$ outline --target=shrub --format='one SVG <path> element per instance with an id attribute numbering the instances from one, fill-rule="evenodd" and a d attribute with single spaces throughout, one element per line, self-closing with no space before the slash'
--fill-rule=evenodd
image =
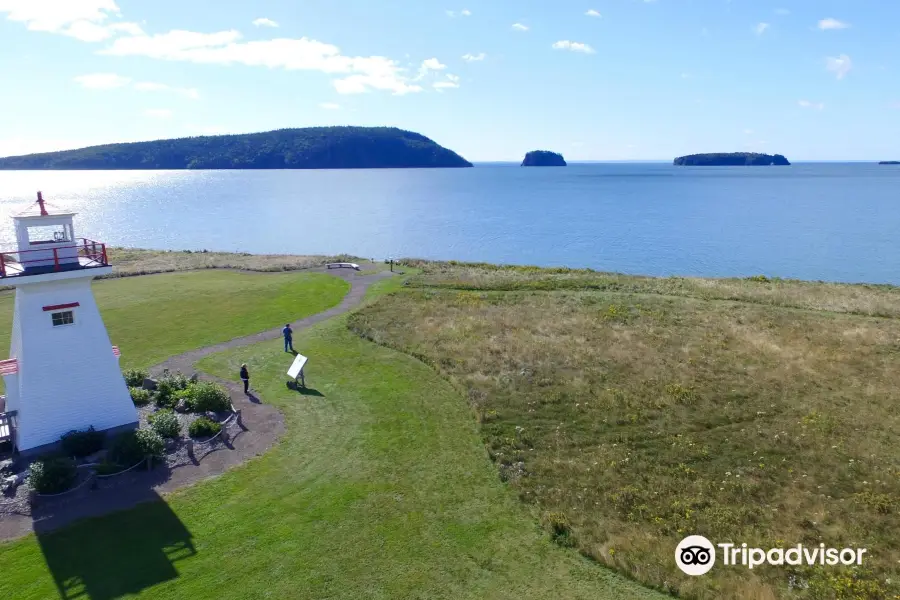
<path id="1" fill-rule="evenodd" d="M 230 396 L 226 390 L 221 386 L 210 382 L 199 382 L 192 386 L 193 389 L 191 405 L 194 412 L 205 412 L 209 411 L 218 412 L 222 412 L 230 410 L 231 406 Z"/>
<path id="2" fill-rule="evenodd" d="M 95 469 L 96 474 L 102 476 L 115 474 L 120 472 L 128 468 L 117 463 L 105 461 L 96 466 Z"/>
<path id="3" fill-rule="evenodd" d="M 556 512 L 550 512 L 546 517 L 546 521 L 551 534 L 551 538 L 557 543 L 563 546 L 574 546 L 571 528 L 568 518 L 564 513 Z"/>
<path id="4" fill-rule="evenodd" d="M 157 432 L 151 429 L 143 428 L 126 432 L 118 436 L 111 446 L 108 457 L 109 461 L 126 467 L 131 467 L 148 456 L 161 456 L 165 448 L 165 441 Z"/>
<path id="5" fill-rule="evenodd" d="M 135 406 L 144 406 L 150 402 L 152 395 L 150 391 L 139 387 L 130 387 L 130 392 L 131 398 Z"/>
<path id="6" fill-rule="evenodd" d="M 123 374 L 126 384 L 130 387 L 141 387 L 144 381 L 149 375 L 147 371 L 135 369 L 123 370 Z"/>
<path id="7" fill-rule="evenodd" d="M 142 428 L 136 431 L 135 435 L 137 439 L 140 448 L 145 456 L 161 457 L 164 453 L 165 449 L 165 442 L 159 433 L 151 429 Z"/>
<path id="8" fill-rule="evenodd" d="M 31 464 L 28 481 L 30 486 L 39 494 L 58 494 L 64 492 L 72 487 L 77 478 L 77 471 L 75 463 L 71 459 L 62 457 L 39 459 Z"/>
<path id="9" fill-rule="evenodd" d="M 61 445 L 64 453 L 68 456 L 72 456 L 80 458 L 96 453 L 103 448 L 105 437 L 104 433 L 95 431 L 92 426 L 89 429 L 82 431 L 73 430 L 61 436 Z"/>
<path id="10" fill-rule="evenodd" d="M 190 384 L 189 379 L 182 374 L 177 372 L 173 374 L 167 373 L 157 381 L 156 403 L 159 408 L 173 408 L 179 399 L 177 395 L 179 391 L 186 390 Z"/>
<path id="11" fill-rule="evenodd" d="M 179 437 L 181 425 L 177 417 L 173 411 L 169 409 L 164 409 L 149 416 L 148 420 L 152 429 L 164 438 L 168 438 L 173 439 Z"/>
<path id="12" fill-rule="evenodd" d="M 207 437 L 213 436 L 219 433 L 221 429 L 221 425 L 205 417 L 200 417 L 192 422 L 189 427 L 189 435 L 194 438 Z"/>

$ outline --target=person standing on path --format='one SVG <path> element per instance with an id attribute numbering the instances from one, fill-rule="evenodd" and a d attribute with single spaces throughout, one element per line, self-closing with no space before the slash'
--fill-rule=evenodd
<path id="1" fill-rule="evenodd" d="M 240 378 L 243 382 L 244 388 L 244 393 L 247 394 L 249 393 L 249 373 L 246 364 L 242 364 L 240 371 Z"/>
<path id="2" fill-rule="evenodd" d="M 285 325 L 282 331 L 284 338 L 284 344 L 285 352 L 295 352 L 292 343 L 292 330 L 289 323 Z"/>

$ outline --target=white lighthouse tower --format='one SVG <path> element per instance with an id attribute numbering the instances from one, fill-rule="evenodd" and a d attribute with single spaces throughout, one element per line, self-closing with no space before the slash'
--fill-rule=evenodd
<path id="1" fill-rule="evenodd" d="M 6 389 L 5 413 L 9 419 L 13 441 L 20 453 L 29 454 L 52 448 L 65 432 L 93 427 L 99 431 L 132 428 L 137 425 L 138 416 L 118 364 L 118 349 L 112 346 L 91 290 L 91 282 L 94 277 L 111 273 L 104 244 L 73 236 L 73 213 L 49 210 L 39 191 L 37 203 L 14 217 L 18 251 L 0 253 L 0 285 L 16 286 L 9 361 L 0 361 L 0 374 L 4 377 Z"/>

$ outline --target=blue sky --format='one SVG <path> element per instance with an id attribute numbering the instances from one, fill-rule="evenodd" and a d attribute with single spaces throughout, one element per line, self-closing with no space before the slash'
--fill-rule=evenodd
<path id="1" fill-rule="evenodd" d="M 0 0 L 0 156 L 102 143 L 331 124 L 390 125 L 417 131 L 473 160 L 519 160 L 528 149 L 545 148 L 559 151 L 572 160 L 666 159 L 692 152 L 750 150 L 783 153 L 793 160 L 900 159 L 900 2 L 881 0 L 493 0 L 479 4 L 465 0 L 181 0 Z"/>

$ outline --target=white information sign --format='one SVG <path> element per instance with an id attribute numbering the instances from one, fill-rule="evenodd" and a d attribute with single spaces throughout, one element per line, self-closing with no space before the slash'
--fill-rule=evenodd
<path id="1" fill-rule="evenodd" d="M 300 375 L 303 368 L 309 359 L 299 353 L 295 358 L 292 364 L 287 373 L 289 377 L 293 379 L 297 379 Z"/>

